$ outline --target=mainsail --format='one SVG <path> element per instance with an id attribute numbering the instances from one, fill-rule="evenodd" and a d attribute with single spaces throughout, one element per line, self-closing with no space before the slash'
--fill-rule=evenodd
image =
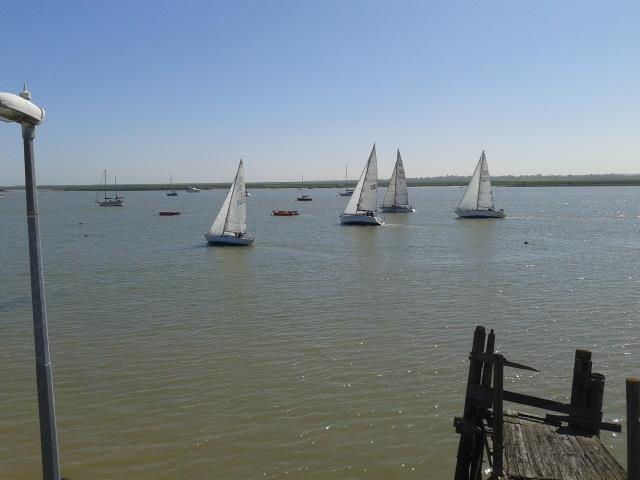
<path id="1" fill-rule="evenodd" d="M 389 184 L 387 191 L 384 198 L 382 206 L 390 208 L 396 206 L 408 206 L 408 192 L 406 178 L 401 156 L 399 150 L 397 152 L 397 159 Z"/>
<path id="2" fill-rule="evenodd" d="M 355 214 L 358 212 L 375 211 L 377 208 L 377 160 L 375 144 L 374 145 L 364 170 L 360 178 L 352 196 L 344 212 L 346 214 Z"/>
<path id="3" fill-rule="evenodd" d="M 477 165 L 472 177 L 457 207 L 457 210 L 486 210 L 494 208 L 491 183 L 486 159 L 484 151 L 483 151 Z"/>
<path id="4" fill-rule="evenodd" d="M 246 233 L 246 190 L 244 178 L 243 162 L 241 160 L 233 183 L 230 188 L 219 212 L 211 227 L 207 233 L 211 235 L 222 235 L 226 232 L 235 233 Z"/>

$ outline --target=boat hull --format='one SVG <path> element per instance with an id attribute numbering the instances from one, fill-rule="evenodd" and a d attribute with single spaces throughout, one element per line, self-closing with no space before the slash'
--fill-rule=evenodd
<path id="1" fill-rule="evenodd" d="M 173 197 L 177 197 L 178 195 L 178 193 L 174 191 L 172 192 L 170 192 L 166 193 L 166 196 Z"/>
<path id="2" fill-rule="evenodd" d="M 386 207 L 382 206 L 381 209 L 382 212 L 395 213 L 411 213 L 415 212 L 415 209 L 410 206 L 400 206 Z"/>
<path id="3" fill-rule="evenodd" d="M 296 216 L 300 213 L 296 210 L 287 211 L 285 210 L 273 210 L 272 212 L 272 216 Z"/>
<path id="4" fill-rule="evenodd" d="M 384 218 L 374 216 L 370 216 L 362 214 L 341 214 L 340 219 L 341 223 L 345 225 L 369 225 L 378 226 L 384 224 Z"/>
<path id="5" fill-rule="evenodd" d="M 506 214 L 501 210 L 455 210 L 455 212 L 459 218 L 505 218 Z"/>
<path id="6" fill-rule="evenodd" d="M 109 199 L 100 201 L 96 201 L 97 205 L 106 207 L 111 206 L 123 206 L 124 204 L 124 200 L 120 198 L 118 199 Z"/>
<path id="7" fill-rule="evenodd" d="M 351 197 L 353 195 L 353 191 L 346 191 L 344 192 L 340 192 L 339 195 L 345 197 Z"/>
<path id="8" fill-rule="evenodd" d="M 228 246 L 247 246 L 253 244 L 254 238 L 248 235 L 243 235 L 242 237 L 238 237 L 227 235 L 215 235 L 205 234 L 205 238 L 209 245 Z"/>
<path id="9" fill-rule="evenodd" d="M 301 202 L 306 201 L 312 201 L 312 197 L 307 196 L 305 195 L 306 196 L 301 196 L 296 198 L 296 200 Z"/>

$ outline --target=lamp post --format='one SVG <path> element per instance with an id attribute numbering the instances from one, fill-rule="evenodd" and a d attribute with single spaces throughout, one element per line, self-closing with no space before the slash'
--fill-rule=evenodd
<path id="1" fill-rule="evenodd" d="M 18 95 L 0 92 L 0 121 L 21 123 L 24 149 L 25 179 L 29 251 L 35 350 L 38 402 L 43 480 L 60 480 L 59 460 L 55 416 L 51 362 L 50 358 L 41 252 L 38 216 L 37 191 L 34 164 L 33 141 L 35 137 L 35 127 L 41 123 L 45 115 L 44 110 L 31 102 L 31 96 L 25 85 L 22 92 Z"/>

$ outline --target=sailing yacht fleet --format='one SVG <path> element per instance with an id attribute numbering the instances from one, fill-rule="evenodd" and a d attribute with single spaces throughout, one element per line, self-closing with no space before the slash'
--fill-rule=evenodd
<path id="1" fill-rule="evenodd" d="M 398 149 L 395 165 L 381 206 L 378 208 L 377 192 L 378 188 L 378 173 L 376 148 L 375 143 L 354 189 L 346 189 L 339 195 L 351 197 L 344 211 L 339 217 L 342 225 L 361 225 L 378 226 L 384 224 L 385 219 L 378 215 L 379 210 L 386 213 L 410 213 L 415 212 L 409 201 L 406 175 L 400 151 Z M 211 226 L 204 236 L 209 245 L 226 245 L 245 246 L 254 244 L 254 237 L 247 233 L 247 200 L 250 196 L 246 189 L 243 161 L 241 158 L 235 176 L 222 205 Z M 472 176 L 455 210 L 459 218 L 505 218 L 504 210 L 495 208 L 490 177 L 485 152 L 483 151 Z M 100 190 L 96 197 L 96 203 L 101 206 L 123 206 L 124 197 L 108 197 L 107 192 L 105 169 L 100 183 L 104 185 L 104 198 L 99 200 Z M 310 201 L 311 197 L 304 194 L 302 181 L 298 201 Z"/>

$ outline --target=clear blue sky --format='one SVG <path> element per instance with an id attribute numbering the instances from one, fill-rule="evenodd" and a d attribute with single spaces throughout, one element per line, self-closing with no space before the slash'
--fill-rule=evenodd
<path id="1" fill-rule="evenodd" d="M 34 99 L 48 111 L 35 142 L 39 183 L 95 183 L 105 167 L 123 183 L 167 182 L 172 173 L 176 182 L 230 181 L 242 155 L 249 181 L 341 178 L 348 163 L 351 177 L 358 176 L 373 143 L 377 141 L 380 176 L 388 179 L 399 146 L 409 177 L 471 173 L 482 149 L 486 150 L 491 174 L 640 173 L 640 2 L 578 1 L 326 1 L 108 1 L 4 2 L 0 90 L 17 92 L 26 80 Z M 22 154 L 18 127 L 0 123 L 0 184 L 23 184 Z"/>

